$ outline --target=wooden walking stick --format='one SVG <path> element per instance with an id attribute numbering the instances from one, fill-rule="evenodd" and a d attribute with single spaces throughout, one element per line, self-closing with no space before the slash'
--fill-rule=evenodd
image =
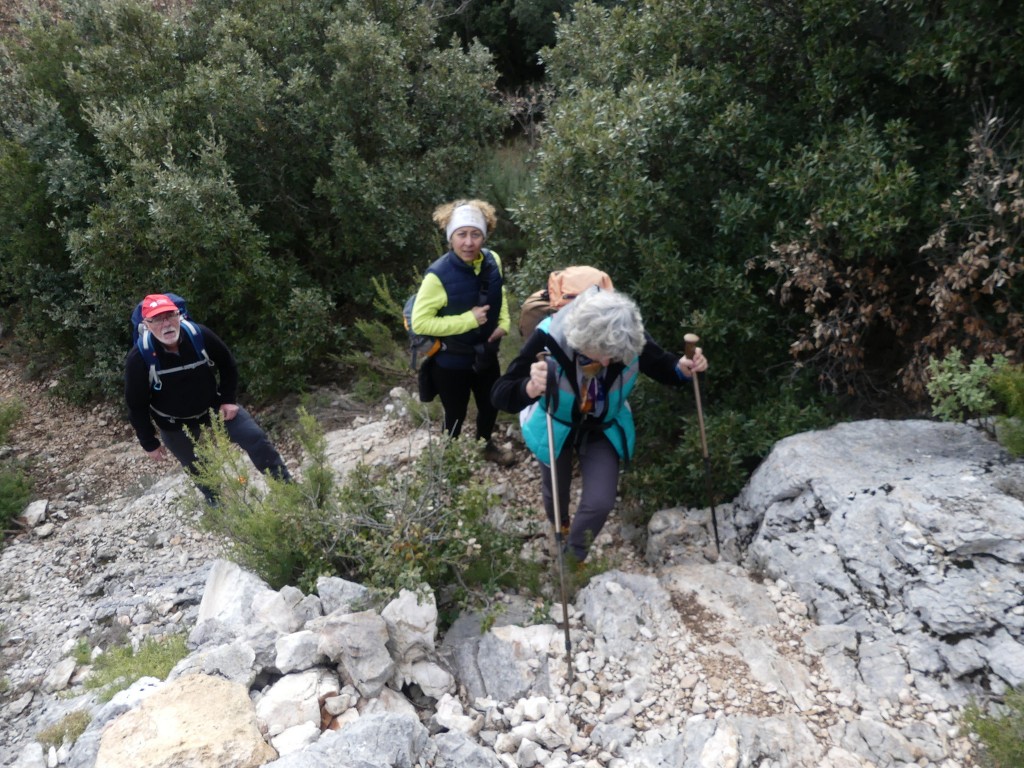
<path id="1" fill-rule="evenodd" d="M 548 369 L 546 393 L 547 400 L 546 421 L 552 498 L 553 502 L 556 546 L 561 596 L 568 683 L 571 687 L 574 682 L 574 676 L 567 602 L 567 593 L 562 532 L 562 519 L 557 472 L 552 410 L 557 407 L 557 381 L 554 367 L 546 352 L 542 352 L 537 359 L 546 362 Z"/>
<path id="2" fill-rule="evenodd" d="M 692 377 L 700 435 L 703 459 L 707 500 L 710 506 L 713 531 L 716 548 L 716 552 L 720 553 L 720 543 L 716 512 L 714 501 L 710 461 L 703 415 L 702 402 L 699 380 L 699 374 L 695 372 Z M 684 355 L 692 361 L 699 339 L 697 335 L 693 333 L 684 335 Z"/>

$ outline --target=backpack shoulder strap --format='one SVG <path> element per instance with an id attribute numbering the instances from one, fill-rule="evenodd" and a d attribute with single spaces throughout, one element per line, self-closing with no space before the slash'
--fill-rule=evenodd
<path id="1" fill-rule="evenodd" d="M 205 348 L 205 341 L 202 332 L 196 324 L 191 321 L 186 319 L 182 319 L 181 326 L 185 331 L 190 340 L 197 355 L 203 359 L 208 365 L 213 366 L 213 363 L 208 354 Z"/>
<path id="2" fill-rule="evenodd" d="M 152 334 L 146 327 L 140 324 L 140 328 L 138 336 L 136 340 L 136 346 L 142 359 L 149 369 L 149 375 L 148 375 L 150 386 L 155 390 L 160 390 L 162 386 L 158 373 L 160 365 L 159 358 L 154 345 Z"/>
<path id="3" fill-rule="evenodd" d="M 136 345 L 144 361 L 149 369 L 149 382 L 152 389 L 158 391 L 162 389 L 162 383 L 160 375 L 160 361 L 155 346 L 152 334 L 148 329 L 144 329 L 139 335 Z M 164 373 L 171 373 L 195 368 L 205 365 L 213 368 L 214 364 L 206 350 L 203 334 L 196 324 L 186 319 L 182 319 L 181 326 L 191 343 L 199 359 L 194 363 L 165 370 Z"/>

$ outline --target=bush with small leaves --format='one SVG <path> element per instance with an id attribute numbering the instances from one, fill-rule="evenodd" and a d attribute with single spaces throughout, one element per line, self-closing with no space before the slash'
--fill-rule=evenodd
<path id="1" fill-rule="evenodd" d="M 970 730 L 977 735 L 983 746 L 981 758 L 982 764 L 991 768 L 1018 768 L 1024 764 L 1024 692 L 1012 690 L 1006 694 L 1003 704 L 985 709 L 974 703 L 963 712 L 964 721 Z"/>
<path id="2" fill-rule="evenodd" d="M 219 420 L 201 436 L 197 450 L 200 457 L 200 481 L 218 491 L 218 506 L 204 510 L 203 525 L 225 537 L 232 559 L 260 576 L 276 589 L 289 583 L 309 592 L 321 575 L 335 575 L 363 584 L 385 599 L 403 588 L 415 590 L 425 584 L 457 601 L 470 601 L 500 587 L 532 583 L 532 567 L 518 559 L 519 541 L 488 523 L 487 513 L 494 500 L 474 478 L 480 462 L 479 447 L 469 440 L 433 440 L 407 470 L 396 472 L 394 468 L 359 465 L 340 481 L 329 461 L 325 437 L 315 420 L 300 408 L 298 438 L 307 457 L 300 477 L 290 484 L 267 478 L 264 492 L 252 481 L 248 459 L 231 444 Z"/>
<path id="3" fill-rule="evenodd" d="M 974 419 L 988 419 L 994 415 L 997 403 L 991 386 L 994 377 L 1008 365 L 1006 356 L 996 355 L 990 363 L 981 358 L 976 358 L 967 365 L 960 350 L 955 348 L 943 359 L 930 359 L 928 367 L 927 391 L 932 401 L 932 414 L 940 420 L 953 422 Z"/>

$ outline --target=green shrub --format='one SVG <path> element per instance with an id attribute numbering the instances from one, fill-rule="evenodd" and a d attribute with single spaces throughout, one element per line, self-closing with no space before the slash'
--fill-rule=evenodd
<path id="1" fill-rule="evenodd" d="M 6 445 L 10 431 L 13 427 L 20 419 L 24 410 L 23 404 L 18 401 L 8 399 L 0 401 L 0 446 Z"/>
<path id="2" fill-rule="evenodd" d="M 982 764 L 991 768 L 1017 768 L 1024 765 L 1024 693 L 1017 691 L 1011 691 L 1006 695 L 1004 705 L 993 712 L 985 712 L 975 703 L 964 711 L 964 720 L 972 732 L 977 734 L 983 746 Z"/>
<path id="3" fill-rule="evenodd" d="M 1000 443 L 1016 456 L 1024 455 L 1024 366 L 1016 365 L 1006 365 L 992 375 L 990 384 L 993 392 L 1004 408 L 1005 414 L 997 419 L 997 436 Z"/>
<path id="4" fill-rule="evenodd" d="M 1000 355 L 994 356 L 991 363 L 976 357 L 969 365 L 964 363 L 960 349 L 954 349 L 943 359 L 932 358 L 929 362 L 926 389 L 932 401 L 932 412 L 935 417 L 945 421 L 964 421 L 974 418 L 984 418 L 992 416 L 996 408 L 996 400 L 991 387 L 993 377 L 1008 364 L 1007 357 Z"/>
<path id="5" fill-rule="evenodd" d="M 415 373 L 410 367 L 410 354 L 407 335 L 403 328 L 402 312 L 404 300 L 395 298 L 393 282 L 383 277 L 372 277 L 372 283 L 375 293 L 374 306 L 378 313 L 385 321 L 377 319 L 357 319 L 353 324 L 359 339 L 359 348 L 339 355 L 339 361 L 353 372 L 353 395 L 362 402 L 377 403 L 393 387 L 400 384 L 412 392 L 416 391 Z M 410 278 L 409 292 L 415 289 Z"/>
<path id="6" fill-rule="evenodd" d="M 17 464 L 10 462 L 0 463 L 0 530 L 9 530 L 14 519 L 24 511 L 31 498 L 33 484 L 31 479 Z"/>
<path id="7" fill-rule="evenodd" d="M 470 440 L 432 441 L 406 472 L 388 467 L 356 466 L 341 483 L 328 461 L 326 440 L 316 421 L 300 408 L 298 438 L 308 459 L 300 476 L 294 483 L 283 483 L 268 477 L 266 493 L 256 490 L 247 458 L 231 444 L 220 421 L 205 431 L 198 444 L 201 481 L 219 492 L 219 506 L 203 511 L 203 526 L 224 536 L 232 559 L 261 577 L 276 589 L 290 583 L 310 593 L 321 575 L 335 575 L 364 584 L 385 598 L 402 588 L 417 589 L 425 584 L 457 601 L 467 601 L 499 587 L 530 582 L 529 566 L 519 562 L 519 541 L 491 526 L 485 518 L 493 499 L 473 478 L 481 460 L 479 446 Z"/>
<path id="8" fill-rule="evenodd" d="M 35 739 L 45 748 L 58 748 L 65 743 L 72 744 L 79 738 L 88 726 L 92 718 L 87 710 L 76 710 L 63 717 L 60 721 L 38 733 Z"/>
<path id="9" fill-rule="evenodd" d="M 100 700 L 107 703 L 119 692 L 126 689 L 136 681 L 143 677 L 165 678 L 179 661 L 188 655 L 185 634 L 175 634 L 162 639 L 145 639 L 136 652 L 129 646 L 113 648 L 95 657 L 91 674 L 84 683 L 86 689 L 100 691 Z"/>

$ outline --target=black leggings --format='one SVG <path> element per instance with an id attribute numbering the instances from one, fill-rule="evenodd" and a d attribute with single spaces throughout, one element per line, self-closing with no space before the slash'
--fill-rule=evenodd
<path id="1" fill-rule="evenodd" d="M 456 369 L 444 368 L 435 364 L 432 368 L 431 374 L 434 387 L 440 397 L 444 412 L 444 430 L 452 437 L 459 437 L 466 417 L 470 395 L 473 395 L 477 410 L 476 425 L 476 437 L 490 441 L 498 413 L 490 399 L 491 388 L 500 376 L 500 367 L 496 365 L 479 372 L 469 369 Z"/>

